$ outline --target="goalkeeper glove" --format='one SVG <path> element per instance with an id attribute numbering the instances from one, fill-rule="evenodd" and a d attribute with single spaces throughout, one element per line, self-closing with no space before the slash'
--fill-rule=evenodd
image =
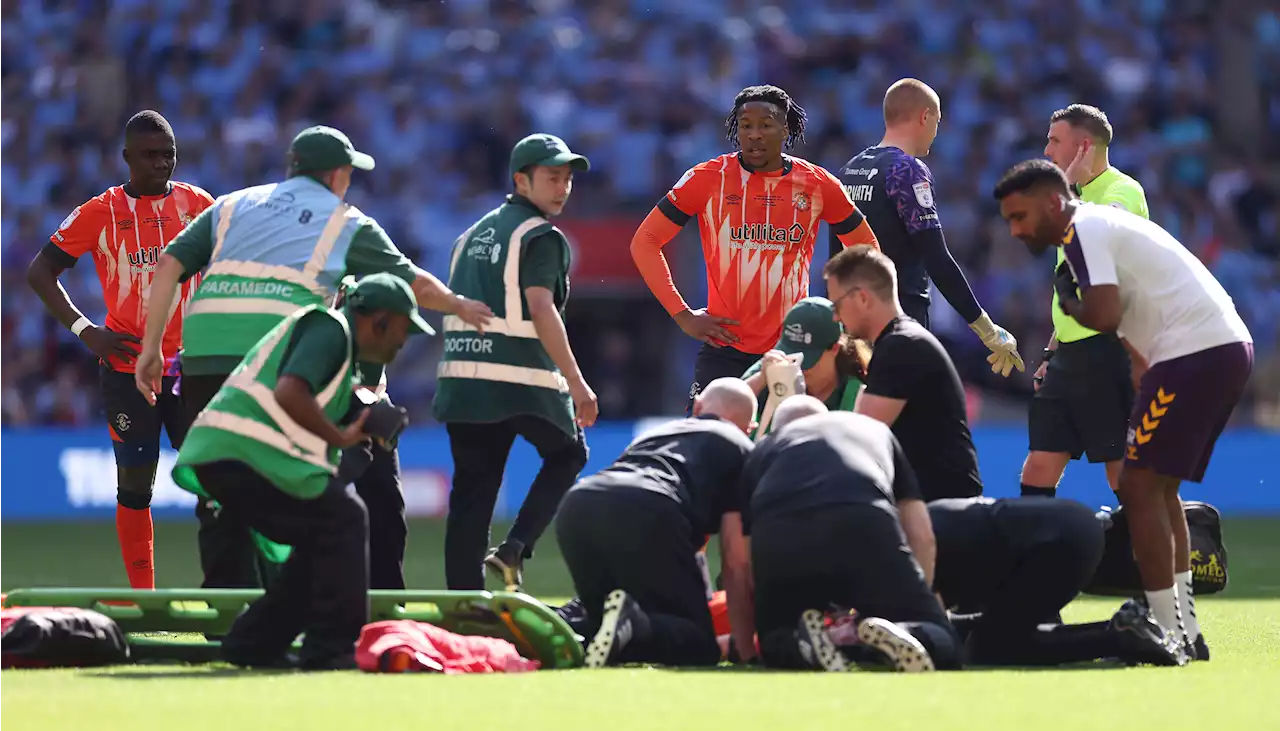
<path id="1" fill-rule="evenodd" d="M 1007 377 L 1015 366 L 1020 373 L 1025 370 L 1024 362 L 1017 350 L 1017 341 L 1011 334 L 994 323 L 984 310 L 979 318 L 968 325 L 979 337 L 985 346 L 992 351 L 987 360 L 992 367 L 992 372 Z"/>

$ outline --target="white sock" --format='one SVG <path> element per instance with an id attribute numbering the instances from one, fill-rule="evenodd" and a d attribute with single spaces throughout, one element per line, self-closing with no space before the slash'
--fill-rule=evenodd
<path id="1" fill-rule="evenodd" d="M 1201 635 L 1201 631 L 1196 613 L 1193 589 L 1193 575 L 1191 571 L 1187 571 L 1175 574 L 1175 583 L 1178 588 L 1178 601 L 1188 640 L 1193 642 Z"/>
<path id="2" fill-rule="evenodd" d="M 1166 589 L 1155 591 L 1146 591 L 1145 593 L 1152 614 L 1157 623 L 1167 632 L 1173 632 L 1177 636 L 1181 636 L 1184 630 L 1178 607 L 1176 586 L 1172 586 Z"/>

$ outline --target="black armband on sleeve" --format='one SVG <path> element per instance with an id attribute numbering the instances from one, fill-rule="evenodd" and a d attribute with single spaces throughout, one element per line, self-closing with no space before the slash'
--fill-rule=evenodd
<path id="1" fill-rule="evenodd" d="M 975 297 L 965 276 L 952 256 L 946 244 L 944 235 L 941 228 L 930 228 L 911 234 L 911 242 L 925 264 L 927 273 L 943 296 L 967 323 L 972 323 L 981 316 L 982 310 Z"/>
<path id="2" fill-rule="evenodd" d="M 831 230 L 834 235 L 845 235 L 855 230 L 865 219 L 864 214 L 855 207 L 853 213 L 841 222 L 831 224 Z"/>
<path id="3" fill-rule="evenodd" d="M 69 269 L 75 267 L 78 259 L 51 242 L 47 242 L 40 252 L 55 265 L 61 269 Z"/>
<path id="4" fill-rule="evenodd" d="M 657 204 L 656 208 L 671 221 L 682 228 L 693 217 L 678 209 L 665 195 Z"/>

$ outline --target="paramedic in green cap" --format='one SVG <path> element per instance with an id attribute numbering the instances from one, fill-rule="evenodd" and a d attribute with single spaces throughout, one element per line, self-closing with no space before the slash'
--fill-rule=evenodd
<path id="1" fill-rule="evenodd" d="M 299 633 L 306 633 L 298 663 L 304 669 L 354 668 L 354 645 L 369 614 L 368 526 L 365 505 L 336 475 L 342 450 L 371 438 L 365 431 L 369 409 L 350 409 L 354 386 L 361 380 L 358 362 L 386 364 L 393 360 L 410 334 L 434 332 L 420 316 L 414 292 L 403 279 L 387 272 L 364 277 L 349 293 L 342 310 L 314 304 L 302 307 L 276 325 L 252 348 L 196 420 L 179 453 L 172 477 L 180 487 L 219 504 L 223 510 L 273 542 L 293 548 L 275 580 L 235 623 L 221 644 L 225 660 L 240 666 L 281 666 L 290 662 L 285 654 Z"/>
<path id="2" fill-rule="evenodd" d="M 532 134 L 515 145 L 510 156 L 510 178 L 515 191 L 457 238 L 452 253 L 448 286 L 458 294 L 487 304 L 495 315 L 483 331 L 453 315 L 444 317 L 444 345 L 433 408 L 435 419 L 447 426 L 454 466 L 445 540 L 446 583 L 451 590 L 484 590 L 486 566 L 499 575 L 508 591 L 521 590 L 523 564 L 554 516 L 560 501 L 587 462 L 588 452 L 582 429 L 595 423 L 598 410 L 596 395 L 585 381 L 569 343 L 562 318 L 569 291 L 570 248 L 566 236 L 548 220 L 562 212 L 572 190 L 574 173 L 588 171 L 590 162 L 552 134 Z M 543 463 L 504 542 L 489 552 L 490 525 L 509 454 L 518 434 L 537 450 Z"/>
<path id="3" fill-rule="evenodd" d="M 825 297 L 814 296 L 802 299 L 789 311 L 784 321 L 782 333 L 775 347 L 749 368 L 742 376 L 758 395 L 762 415 L 768 398 L 763 368 L 768 363 L 786 358 L 794 361 L 798 358 L 803 374 L 806 394 L 823 401 L 830 411 L 851 411 L 863 386 L 870 348 L 847 335 L 835 317 L 835 306 Z M 769 425 L 762 425 L 765 434 L 769 432 Z"/>
<path id="4" fill-rule="evenodd" d="M 285 180 L 227 193 L 197 217 L 165 248 L 157 263 L 148 304 L 148 322 L 136 368 L 136 385 L 151 404 L 160 386 L 160 339 L 171 310 L 183 316 L 180 389 L 184 415 L 189 423 L 196 418 L 252 346 L 279 323 L 303 307 L 333 302 L 343 279 L 387 272 L 409 283 L 420 305 L 483 328 L 491 311 L 482 303 L 457 296 L 432 274 L 418 267 L 399 250 L 377 222 L 345 201 L 354 169 L 371 170 L 375 164 L 372 157 L 356 150 L 346 135 L 330 126 L 312 126 L 297 133 L 288 151 L 288 176 Z M 216 505 L 202 500 L 195 510 L 200 523 L 197 537 L 205 588 L 257 588 L 270 575 L 270 563 L 261 561 L 245 528 L 221 517 Z M 175 302 L 179 283 L 203 272 L 203 279 L 188 302 Z M 402 503 L 397 480 L 388 479 L 382 491 L 388 497 L 378 505 Z M 367 371 L 362 386 L 377 387 L 381 374 Z M 396 456 L 374 449 L 377 460 L 391 462 Z M 391 472 L 375 463 L 376 474 Z"/>

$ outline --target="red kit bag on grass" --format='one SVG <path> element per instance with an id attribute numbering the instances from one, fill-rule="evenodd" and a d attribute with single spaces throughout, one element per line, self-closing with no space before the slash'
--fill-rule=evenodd
<path id="1" fill-rule="evenodd" d="M 539 669 L 539 662 L 521 657 L 512 643 L 499 638 L 459 635 L 427 623 L 408 620 L 389 620 L 368 624 L 363 628 L 356 647 L 357 666 L 365 672 L 441 672 L 445 674 L 515 672 L 524 672 Z"/>
<path id="2" fill-rule="evenodd" d="M 113 620 L 100 613 L 81 608 L 13 607 L 0 610 L 0 627 L 3 633 L 0 639 L 0 668 L 89 667 L 127 663 L 131 654 L 125 635 Z"/>

